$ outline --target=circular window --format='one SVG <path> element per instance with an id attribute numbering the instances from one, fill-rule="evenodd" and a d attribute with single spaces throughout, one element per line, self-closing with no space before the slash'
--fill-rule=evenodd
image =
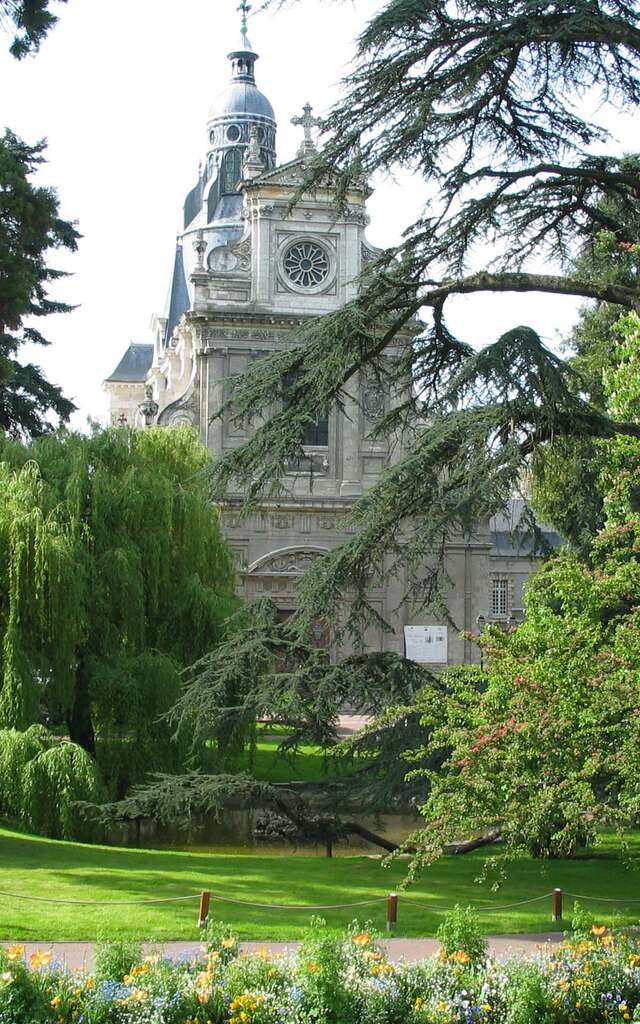
<path id="1" fill-rule="evenodd" d="M 290 246 L 284 254 L 283 265 L 287 277 L 298 287 L 309 288 L 319 285 L 327 278 L 330 268 L 329 258 L 326 252 L 317 244 L 310 242 L 301 242 Z"/>
<path id="2" fill-rule="evenodd" d="M 232 142 L 237 142 L 241 135 L 240 128 L 236 125 L 232 125 L 228 127 L 226 134 L 228 140 Z"/>

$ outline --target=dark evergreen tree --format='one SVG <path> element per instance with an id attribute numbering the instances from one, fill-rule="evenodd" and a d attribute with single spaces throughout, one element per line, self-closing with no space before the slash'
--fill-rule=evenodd
<path id="1" fill-rule="evenodd" d="M 59 217 L 57 196 L 52 189 L 34 185 L 30 179 L 36 168 L 44 162 L 44 143 L 29 146 L 7 130 L 0 142 L 0 429 L 15 437 L 30 438 L 46 433 L 53 428 L 52 415 L 64 423 L 76 407 L 62 395 L 61 389 L 48 381 L 36 365 L 21 362 L 18 356 L 20 347 L 26 342 L 47 345 L 47 341 L 30 319 L 68 311 L 73 307 L 48 298 L 48 284 L 62 277 L 64 273 L 47 265 L 49 250 L 59 248 L 75 251 L 79 235 L 73 225 Z"/>
<path id="2" fill-rule="evenodd" d="M 227 409 L 240 419 L 268 420 L 246 444 L 230 453 L 215 466 L 215 486 L 221 494 L 232 479 L 247 488 L 250 502 L 277 489 L 288 465 L 299 459 L 306 426 L 340 400 L 348 381 L 361 369 L 377 375 L 390 386 L 413 380 L 413 391 L 377 425 L 378 437 L 404 431 L 407 452 L 353 508 L 354 538 L 313 565 L 300 589 L 300 623 L 331 612 L 349 587 L 355 591 L 350 627 L 368 613 L 367 589 L 384 563 L 388 573 L 408 565 L 411 596 L 434 602 L 441 587 L 443 560 L 433 556 L 450 536 L 468 533 L 476 521 L 494 513 L 512 496 L 538 447 L 551 438 L 608 437 L 621 432 L 637 435 L 640 427 L 610 417 L 576 385 L 577 370 L 546 349 L 532 328 L 518 325 L 481 351 L 453 335 L 446 320 L 451 299 L 461 294 L 531 292 L 587 297 L 632 309 L 640 307 L 638 280 L 614 280 L 596 266 L 576 268 L 575 261 L 585 244 L 604 236 L 619 254 L 637 246 L 640 179 L 636 165 L 612 155 L 604 130 L 581 115 L 577 97 L 587 95 L 633 108 L 640 97 L 638 7 L 623 0 L 555 0 L 551 2 L 470 0 L 453 8 L 442 0 L 390 0 L 363 31 L 343 99 L 326 120 L 327 145 L 309 167 L 306 190 L 329 177 L 335 182 L 338 204 L 346 202 L 351 184 L 403 165 L 431 182 L 433 194 L 423 216 L 407 227 L 402 243 L 367 265 L 358 297 L 337 312 L 302 325 L 296 346 L 256 363 L 235 384 Z M 422 310 L 430 317 L 402 358 L 392 362 L 384 356 L 388 342 Z M 295 381 L 295 394 L 273 415 L 285 379 Z M 495 258 L 483 266 L 485 251 Z"/>
<path id="3" fill-rule="evenodd" d="M 6 22 L 16 34 L 10 48 L 10 52 L 18 59 L 24 58 L 27 54 L 36 52 L 44 38 L 58 19 L 51 11 L 54 2 L 65 3 L 67 0 L 0 0 L 0 22 Z"/>

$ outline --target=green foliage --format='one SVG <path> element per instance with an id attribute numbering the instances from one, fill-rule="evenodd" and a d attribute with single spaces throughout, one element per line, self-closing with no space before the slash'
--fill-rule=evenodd
<path id="1" fill-rule="evenodd" d="M 96 764 L 89 754 L 76 744 L 68 742 L 62 742 L 51 746 L 26 764 L 23 777 L 24 797 L 22 816 L 31 831 L 56 838 L 92 838 L 92 830 L 82 822 L 76 805 L 77 801 L 98 802 L 103 795 Z"/>
<path id="2" fill-rule="evenodd" d="M 19 821 L 23 818 L 25 811 L 25 769 L 27 764 L 47 749 L 52 740 L 43 726 L 33 725 L 23 732 L 12 729 L 0 729 L 0 814 Z"/>
<path id="3" fill-rule="evenodd" d="M 348 628 L 361 629 L 361 619 L 380 619 L 368 595 L 381 571 L 407 580 L 407 596 L 442 611 L 446 542 L 472 534 L 475 525 L 502 508 L 517 491 L 536 451 L 550 440 L 598 439 L 620 433 L 638 437 L 639 426 L 604 414 L 591 393 L 577 386 L 577 371 L 548 351 L 530 325 L 517 325 L 482 350 L 452 335 L 447 319 L 452 298 L 461 294 L 533 292 L 581 296 L 633 310 L 640 302 L 636 273 L 640 199 L 636 158 L 612 155 L 604 130 L 581 117 L 580 95 L 602 95 L 633 107 L 640 95 L 637 8 L 620 0 L 607 0 L 596 9 L 585 0 L 535 9 L 525 0 L 505 8 L 493 0 L 473 0 L 455 11 L 447 3 L 388 0 L 363 29 L 342 99 L 325 120 L 326 145 L 309 167 L 300 195 L 332 182 L 343 210 L 375 174 L 402 167 L 425 177 L 430 200 L 418 219 L 404 230 L 402 242 L 365 266 L 358 295 L 340 310 L 308 321 L 298 330 L 296 346 L 256 362 L 233 383 L 224 412 L 233 419 L 264 423 L 250 440 L 227 454 L 214 468 L 214 484 L 221 494 L 233 483 L 244 486 L 249 504 L 285 489 L 287 467 L 302 457 L 306 427 L 331 408 L 341 408 L 347 393 L 358 399 L 363 375 L 379 382 L 395 399 L 370 436 L 399 454 L 381 478 L 354 506 L 347 527 L 354 536 L 314 564 L 300 588 L 300 628 L 343 605 L 344 592 L 355 593 Z M 614 250 L 612 258 L 575 261 L 588 247 Z M 598 509 L 584 508 L 580 529 L 590 530 Z M 491 262 L 472 270 L 484 253 Z M 429 319 L 423 324 L 414 318 L 423 309 Z M 294 379 L 293 396 L 283 382 Z"/>
<path id="4" fill-rule="evenodd" d="M 97 981 L 121 981 L 142 958 L 142 943 L 129 940 L 115 940 L 99 937 L 94 949 L 94 973 Z"/>
<path id="5" fill-rule="evenodd" d="M 637 940 L 620 934 L 590 935 L 588 939 L 547 950 L 531 961 L 515 958 L 500 962 L 491 958 L 471 971 L 459 963 L 432 959 L 414 963 L 391 963 L 368 933 L 350 931 L 345 936 L 317 937 L 296 952 L 278 956 L 263 950 L 222 964 L 214 951 L 187 961 L 169 961 L 160 956 L 143 957 L 120 978 L 96 978 L 84 972 L 72 973 L 62 967 L 27 969 L 22 960 L 25 947 L 12 947 L 2 958 L 0 1020 L 4 1024 L 45 1024 L 76 1019 L 95 1024 L 321 1024 L 510 1024 L 589 1024 L 601 1020 L 640 1020 L 639 946 Z M 14 1016 L 4 1013 L 8 1004 Z"/>
<path id="6" fill-rule="evenodd" d="M 479 928 L 477 918 L 470 908 L 462 908 L 457 904 L 437 930 L 436 936 L 440 941 L 444 957 L 448 958 L 463 953 L 467 959 L 460 958 L 472 968 L 476 969 L 482 966 L 487 959 L 488 949 L 486 940 L 482 935 Z"/>
<path id="7" fill-rule="evenodd" d="M 66 723 L 71 738 L 97 757 L 111 792 L 118 796 L 150 770 L 173 769 L 182 763 L 186 748 L 179 735 L 174 744 L 169 724 L 157 720 L 175 704 L 181 691 L 180 670 L 222 639 L 227 618 L 239 605 L 234 593 L 235 576 L 231 556 L 221 536 L 218 512 L 210 503 L 205 473 L 209 455 L 194 434 L 186 429 L 137 431 L 97 430 L 89 437 L 71 434 L 42 438 L 28 448 L 6 443 L 0 453 L 0 610 L 1 671 L 0 724 L 20 729 L 43 720 Z"/>
<path id="8" fill-rule="evenodd" d="M 52 12 L 51 8 L 55 0 L 0 0 L 0 22 L 7 18 L 18 31 L 10 47 L 10 51 L 15 58 L 20 59 L 31 53 L 37 52 L 41 43 L 58 19 Z M 67 0 L 57 0 L 63 3 Z"/>
<path id="9" fill-rule="evenodd" d="M 47 297 L 48 284 L 66 275 L 46 265 L 46 257 L 51 249 L 65 248 L 75 252 L 79 236 L 74 226 L 58 217 L 58 198 L 52 189 L 35 185 L 29 180 L 43 162 L 44 142 L 30 147 L 7 129 L 0 141 L 0 431 L 15 437 L 36 437 L 52 430 L 51 412 L 61 422 L 67 421 L 75 406 L 63 396 L 60 388 L 49 383 L 36 365 L 21 363 L 16 354 L 24 342 L 46 345 L 47 341 L 34 326 L 24 326 L 24 319 L 69 311 L 72 307 Z M 34 30 L 30 27 L 46 12 L 47 2 L 38 1 L 8 5 L 15 10 L 16 23 L 22 25 L 29 43 L 14 43 L 14 47 L 33 45 L 46 29 Z"/>

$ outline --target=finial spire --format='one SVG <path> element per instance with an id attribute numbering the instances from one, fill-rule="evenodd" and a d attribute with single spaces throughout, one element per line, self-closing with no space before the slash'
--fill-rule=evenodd
<path id="1" fill-rule="evenodd" d="M 241 1 L 237 9 L 241 14 L 241 31 L 243 35 L 247 35 L 247 17 L 251 9 L 251 4 L 246 1 L 248 0 L 241 0 Z"/>

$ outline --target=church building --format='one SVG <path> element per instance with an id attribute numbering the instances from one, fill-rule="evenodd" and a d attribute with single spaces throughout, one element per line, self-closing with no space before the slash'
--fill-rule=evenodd
<path id="1" fill-rule="evenodd" d="M 215 416 L 225 397 L 226 379 L 243 371 L 251 361 L 295 344 L 295 330 L 309 318 L 331 312 L 355 296 L 359 272 L 376 251 L 366 237 L 368 190 L 353 188 L 342 213 L 337 214 L 330 189 L 319 189 L 290 208 L 292 194 L 305 177 L 305 162 L 314 151 L 313 130 L 317 123 L 308 104 L 292 121 L 301 128 L 301 144 L 293 160 L 278 163 L 276 117 L 269 101 L 256 85 L 257 54 L 248 40 L 244 13 L 239 41 L 229 54 L 229 84 L 212 104 L 206 128 L 206 152 L 198 180 L 185 199 L 183 231 L 177 241 L 167 309 L 153 319 L 154 344 L 131 344 L 104 386 L 109 395 L 111 424 L 132 426 L 189 424 L 198 431 L 214 459 L 247 440 L 251 427 Z M 285 494 L 265 502 L 258 514 L 246 519 L 237 514 L 243 496 L 230 494 L 222 511 L 224 533 L 236 556 L 241 590 L 248 599 L 268 595 L 285 616 L 294 609 L 299 576 L 318 557 L 348 538 L 345 518 L 354 501 L 375 482 L 401 449 L 369 438 L 374 423 L 396 398 L 360 374 L 349 382 L 347 403 L 307 429 L 304 464 L 293 466 Z M 534 568 L 529 546 L 512 532 L 520 510 L 514 505 L 514 522 L 501 519 L 479 525 L 476 535 L 448 544 L 447 567 L 452 586 L 446 600 L 451 622 L 440 621 L 402 604 L 402 580 L 390 579 L 371 594 L 372 603 L 393 627 L 392 634 L 375 629 L 366 637 L 368 649 L 393 650 L 434 665 L 478 660 L 477 648 L 460 637 L 461 630 L 476 632 L 486 621 L 511 622 L 522 618 L 522 586 Z M 396 339 L 397 347 L 411 343 L 410 331 Z M 319 624 L 317 641 L 328 641 Z"/>

